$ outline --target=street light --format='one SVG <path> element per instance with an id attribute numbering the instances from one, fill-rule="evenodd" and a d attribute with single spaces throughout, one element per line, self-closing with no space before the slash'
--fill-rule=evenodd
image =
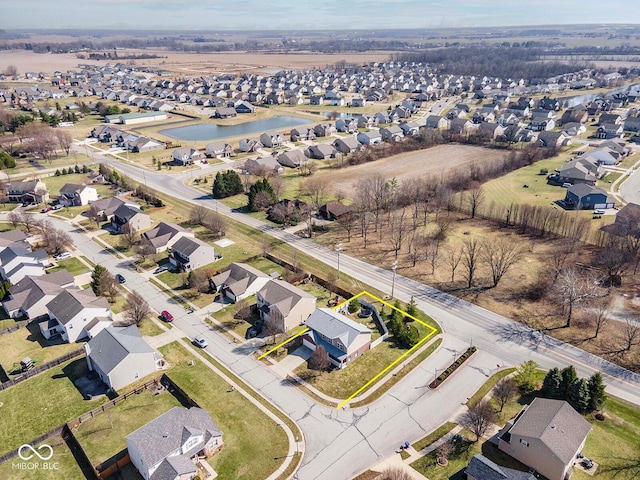
<path id="1" fill-rule="evenodd" d="M 340 280 L 340 254 L 342 251 L 342 245 L 341 243 L 337 243 L 335 246 L 335 250 L 337 254 L 337 266 L 338 276 L 338 280 Z"/>
<path id="2" fill-rule="evenodd" d="M 395 261 L 394 261 L 391 268 L 393 273 L 392 281 L 391 298 L 395 297 L 394 296 L 395 280 L 396 272 L 398 264 L 397 260 Z"/>

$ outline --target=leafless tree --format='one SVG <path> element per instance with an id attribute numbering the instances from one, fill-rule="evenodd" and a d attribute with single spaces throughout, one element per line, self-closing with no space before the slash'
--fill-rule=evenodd
<path id="1" fill-rule="evenodd" d="M 260 191 L 255 194 L 254 203 L 257 208 L 261 210 L 265 209 L 273 204 L 273 199 L 271 195 L 266 191 Z"/>
<path id="2" fill-rule="evenodd" d="M 89 219 L 95 222 L 97 226 L 99 226 L 101 221 L 104 219 L 104 216 L 97 206 L 94 204 L 92 204 L 86 214 Z"/>
<path id="3" fill-rule="evenodd" d="M 445 259 L 451 271 L 451 282 L 453 283 L 455 280 L 455 272 L 459 265 L 462 259 L 462 249 L 456 249 L 450 246 L 447 251 Z"/>
<path id="4" fill-rule="evenodd" d="M 455 448 L 451 441 L 450 440 L 443 443 L 436 449 L 436 453 L 438 457 L 442 457 L 443 458 L 448 459 L 451 454 L 454 450 Z"/>
<path id="5" fill-rule="evenodd" d="M 138 243 L 139 237 L 135 228 L 131 225 L 125 225 L 122 230 L 121 239 L 122 243 L 127 247 L 132 247 Z"/>
<path id="6" fill-rule="evenodd" d="M 564 240 L 554 249 L 550 256 L 551 268 L 553 272 L 553 282 L 555 282 L 560 274 L 562 270 L 568 261 L 574 250 L 571 242 Z"/>
<path id="7" fill-rule="evenodd" d="M 435 239 L 431 241 L 426 241 L 425 257 L 431 268 L 431 275 L 434 275 L 436 267 L 440 260 L 440 240 Z"/>
<path id="8" fill-rule="evenodd" d="M 570 327 L 574 307 L 580 303 L 592 298 L 596 295 L 595 283 L 591 276 L 580 272 L 576 267 L 565 267 L 558 276 L 558 280 L 555 283 L 554 296 L 560 300 L 566 309 L 566 327 Z"/>
<path id="9" fill-rule="evenodd" d="M 470 238 L 463 241 L 462 253 L 462 257 L 461 261 L 464 268 L 463 275 L 467 284 L 467 288 L 471 288 L 473 285 L 475 275 L 480 259 L 482 251 L 482 244 L 476 238 Z"/>
<path id="10" fill-rule="evenodd" d="M 493 394 L 500 406 L 500 412 L 502 412 L 504 407 L 509 401 L 515 397 L 518 392 L 518 387 L 516 381 L 512 378 L 503 378 L 496 384 L 493 390 Z"/>
<path id="11" fill-rule="evenodd" d="M 284 332 L 281 327 L 278 321 L 270 317 L 264 322 L 264 331 L 266 336 L 272 337 L 272 343 L 275 343 L 276 339 L 276 336 Z"/>
<path id="12" fill-rule="evenodd" d="M 270 244 L 269 237 L 264 232 L 261 236 L 261 246 L 262 256 L 266 258 L 266 257 L 269 252 L 270 248 Z"/>
<path id="13" fill-rule="evenodd" d="M 316 210 L 323 205 L 328 192 L 328 185 L 327 181 L 320 178 L 310 178 L 300 184 L 299 191 L 300 196 L 307 198 L 309 202 Z"/>
<path id="14" fill-rule="evenodd" d="M 597 338 L 600 332 L 605 328 L 609 321 L 609 313 L 608 309 L 609 301 L 609 297 L 605 295 L 593 298 L 589 303 L 589 312 L 595 328 L 594 334 L 593 338 Z"/>
<path id="15" fill-rule="evenodd" d="M 61 149 L 65 152 L 66 156 L 69 156 L 70 148 L 71 148 L 72 140 L 71 134 L 67 131 L 60 128 L 55 130 L 55 136 Z"/>
<path id="16" fill-rule="evenodd" d="M 492 279 L 492 287 L 496 287 L 500 281 L 510 268 L 522 258 L 522 251 L 520 248 L 519 243 L 505 238 L 483 245 L 483 256 L 491 271 Z"/>
<path id="17" fill-rule="evenodd" d="M 15 210 L 13 210 L 8 213 L 7 218 L 12 225 L 14 229 L 17 228 L 18 225 L 22 223 L 24 214 Z"/>
<path id="18" fill-rule="evenodd" d="M 36 122 L 28 122 L 17 129 L 16 133 L 22 140 L 29 139 L 29 143 L 26 143 L 28 151 L 38 155 L 44 160 L 51 164 L 53 160 L 58 142 L 52 128 L 42 123 Z"/>
<path id="19" fill-rule="evenodd" d="M 279 175 L 275 175 L 269 179 L 269 183 L 271 186 L 275 194 L 277 199 L 280 200 L 282 194 L 284 189 L 285 183 L 285 179 Z"/>
<path id="20" fill-rule="evenodd" d="M 196 205 L 191 208 L 189 216 L 189 222 L 194 225 L 204 225 L 208 218 L 211 212 L 208 208 L 201 205 Z"/>
<path id="21" fill-rule="evenodd" d="M 347 242 L 350 242 L 352 232 L 356 225 L 357 219 L 357 215 L 351 213 L 344 216 L 338 220 L 338 223 L 343 230 L 347 233 Z"/>
<path id="22" fill-rule="evenodd" d="M 98 283 L 98 295 L 108 298 L 111 303 L 113 303 L 115 297 L 119 292 L 119 283 L 116 279 L 115 276 L 108 271 L 105 271 L 100 277 Z"/>
<path id="23" fill-rule="evenodd" d="M 412 480 L 412 475 L 400 467 L 387 467 L 382 473 L 378 480 Z"/>
<path id="24" fill-rule="evenodd" d="M 187 279 L 189 287 L 196 292 L 201 293 L 208 293 L 210 288 L 209 280 L 210 276 L 209 272 L 200 269 L 189 271 L 188 280 Z"/>
<path id="25" fill-rule="evenodd" d="M 619 285 L 621 276 L 631 265 L 633 260 L 633 255 L 619 246 L 617 242 L 607 242 L 607 244 L 601 249 L 596 258 L 597 264 L 603 268 L 607 274 L 607 285 Z"/>
<path id="26" fill-rule="evenodd" d="M 244 320 L 248 319 L 251 314 L 251 306 L 247 298 L 243 298 L 235 303 L 234 308 L 234 318 L 238 320 Z"/>
<path id="27" fill-rule="evenodd" d="M 486 433 L 491 424 L 496 421 L 496 413 L 493 408 L 487 400 L 482 400 L 470 406 L 468 410 L 462 415 L 460 423 L 476 435 L 476 442 Z"/>
<path id="28" fill-rule="evenodd" d="M 357 202 L 368 207 L 374 214 L 374 228 L 377 233 L 380 224 L 380 214 L 388 203 L 389 191 L 389 184 L 380 173 L 376 173 L 369 177 L 362 179 L 356 183 L 356 189 Z"/>
<path id="29" fill-rule="evenodd" d="M 16 66 L 14 65 L 8 65 L 4 72 L 6 76 L 11 77 L 13 77 L 17 75 L 18 71 Z"/>
<path id="30" fill-rule="evenodd" d="M 305 158 L 300 163 L 298 169 L 302 176 L 310 176 L 314 174 L 317 169 L 317 163 L 311 159 Z"/>
<path id="31" fill-rule="evenodd" d="M 480 185 L 476 185 L 468 191 L 466 195 L 471 217 L 473 219 L 476 215 L 479 209 L 483 203 L 485 196 L 481 186 Z"/>
<path id="32" fill-rule="evenodd" d="M 328 354 L 326 350 L 322 345 L 318 345 L 309 360 L 309 368 L 313 370 L 324 371 L 328 369 L 330 365 L 330 360 Z"/>
<path id="33" fill-rule="evenodd" d="M 128 324 L 129 325 L 135 324 L 138 325 L 150 314 L 151 310 L 149 305 L 143 296 L 134 290 L 128 294 L 126 299 L 124 317 Z"/>
<path id="34" fill-rule="evenodd" d="M 390 223 L 388 232 L 389 234 L 389 242 L 394 252 L 396 261 L 398 258 L 398 254 L 401 249 L 406 238 L 407 231 L 409 226 L 405 219 L 405 209 L 401 209 L 400 213 L 396 212 L 391 215 Z"/>
<path id="35" fill-rule="evenodd" d="M 408 256 L 412 263 L 412 266 L 415 267 L 418 261 L 421 257 L 421 251 L 420 247 L 424 241 L 424 237 L 416 233 L 414 229 L 409 232 L 408 249 Z"/>
<path id="36" fill-rule="evenodd" d="M 626 319 L 622 326 L 622 330 L 623 338 L 625 343 L 625 347 L 623 351 L 627 352 L 634 346 L 640 344 L 640 322 L 632 319 Z"/>
<path id="37" fill-rule="evenodd" d="M 34 215 L 25 213 L 21 215 L 21 221 L 23 225 L 30 234 L 32 228 L 37 224 L 37 220 Z"/>
<path id="38" fill-rule="evenodd" d="M 149 256 L 153 256 L 156 252 L 155 248 L 150 241 L 143 238 L 142 237 L 140 242 L 136 249 L 136 252 L 140 260 L 141 261 L 145 261 Z"/>
<path id="39" fill-rule="evenodd" d="M 209 215 L 205 219 L 203 226 L 215 235 L 220 237 L 225 235 L 227 228 L 227 224 L 225 218 L 220 214 L 216 212 L 209 212 Z"/>
<path id="40" fill-rule="evenodd" d="M 57 254 L 69 248 L 73 245 L 73 241 L 70 235 L 66 232 L 64 230 L 52 228 L 43 228 L 42 230 L 47 252 L 53 254 Z"/>

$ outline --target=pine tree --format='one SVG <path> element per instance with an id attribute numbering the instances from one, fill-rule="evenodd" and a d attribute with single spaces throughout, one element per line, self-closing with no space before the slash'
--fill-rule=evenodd
<path id="1" fill-rule="evenodd" d="M 412 296 L 408 305 L 407 304 L 406 313 L 407 313 L 412 316 L 416 316 L 417 314 L 417 305 L 413 296 Z"/>
<path id="2" fill-rule="evenodd" d="M 227 192 L 225 180 L 222 172 L 218 172 L 215 177 L 212 191 L 213 197 L 217 199 L 228 197 Z"/>
<path id="3" fill-rule="evenodd" d="M 229 170 L 224 173 L 225 181 L 226 188 L 230 195 L 235 195 L 244 192 L 244 188 L 241 177 L 237 172 L 232 170 Z"/>
<path id="4" fill-rule="evenodd" d="M 101 265 L 96 265 L 91 275 L 92 280 L 90 285 L 94 293 L 98 296 L 100 289 L 100 280 L 103 274 L 107 272 L 107 269 Z"/>
<path id="5" fill-rule="evenodd" d="M 598 372 L 597 372 L 591 376 L 588 381 L 588 385 L 590 397 L 589 410 L 594 411 L 599 410 L 602 406 L 607 397 L 605 393 L 605 387 L 603 383 L 602 375 Z"/>
<path id="6" fill-rule="evenodd" d="M 276 197 L 275 193 L 273 189 L 269 183 L 267 178 L 263 178 L 251 186 L 248 196 L 248 209 L 251 211 L 258 211 L 266 205 L 259 204 L 263 201 L 264 195 L 259 195 L 263 192 L 266 193 L 266 196 L 272 204 L 276 202 Z M 261 200 L 258 202 L 255 200 Z"/>
<path id="7" fill-rule="evenodd" d="M 536 371 L 538 367 L 537 362 L 530 360 L 519 365 L 516 371 L 514 378 L 520 390 L 524 393 L 529 393 L 537 388 L 536 375 Z"/>
<path id="8" fill-rule="evenodd" d="M 582 413 L 587 411 L 590 404 L 589 386 L 586 379 L 577 379 L 572 384 L 569 390 L 568 401 L 578 412 Z"/>
<path id="9" fill-rule="evenodd" d="M 561 371 L 562 380 L 560 385 L 559 394 L 558 398 L 563 399 L 568 399 L 570 389 L 573 383 L 578 379 L 577 374 L 574 367 L 571 365 Z"/>
<path id="10" fill-rule="evenodd" d="M 549 398 L 556 399 L 560 398 L 560 389 L 562 381 L 562 375 L 560 371 L 556 366 L 548 371 L 543 381 L 542 392 L 543 395 Z"/>

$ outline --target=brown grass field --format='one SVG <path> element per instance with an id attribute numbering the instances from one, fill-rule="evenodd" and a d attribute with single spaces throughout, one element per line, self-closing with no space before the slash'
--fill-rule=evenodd
<path id="1" fill-rule="evenodd" d="M 433 175 L 438 176 L 452 169 L 470 164 L 474 161 L 492 160 L 505 156 L 505 151 L 466 145 L 452 145 L 443 145 L 427 149 L 403 153 L 372 162 L 346 168 L 327 171 L 323 171 L 319 178 L 326 179 L 334 192 L 339 191 L 345 192 L 348 197 L 354 194 L 356 182 L 361 179 L 378 172 L 388 179 L 395 178 L 400 183 L 406 179 Z"/>

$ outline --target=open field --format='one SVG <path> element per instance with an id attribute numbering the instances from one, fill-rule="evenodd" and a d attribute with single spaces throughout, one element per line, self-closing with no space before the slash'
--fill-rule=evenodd
<path id="1" fill-rule="evenodd" d="M 422 177 L 432 175 L 437 176 L 451 169 L 468 165 L 475 161 L 491 160 L 503 157 L 508 151 L 463 145 L 442 145 L 436 147 L 401 154 L 351 167 L 320 172 L 316 176 L 327 181 L 333 192 L 342 191 L 349 196 L 353 196 L 355 192 L 355 186 L 359 180 L 375 173 L 379 173 L 388 179 L 394 178 L 401 183 L 404 179 Z"/>

